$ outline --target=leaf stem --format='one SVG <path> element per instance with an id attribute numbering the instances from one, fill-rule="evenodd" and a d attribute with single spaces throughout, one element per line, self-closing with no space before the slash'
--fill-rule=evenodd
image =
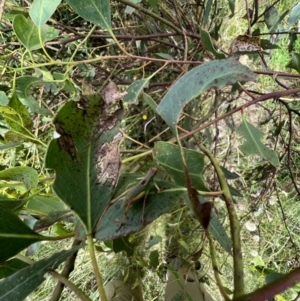
<path id="1" fill-rule="evenodd" d="M 217 285 L 221 294 L 225 301 L 229 301 L 230 299 L 225 290 L 220 277 L 219 275 L 219 271 L 218 269 L 216 255 L 215 250 L 214 248 L 212 239 L 208 231 L 206 231 L 206 235 L 208 239 L 209 243 L 209 247 L 212 264 L 215 278 Z"/>
<path id="2" fill-rule="evenodd" d="M 67 286 L 81 299 L 79 300 L 86 301 L 91 301 L 91 299 L 87 296 L 86 296 L 84 292 L 78 288 L 75 284 L 70 281 L 64 276 L 54 271 L 50 271 L 49 273 L 50 275 L 58 280 L 66 286 Z"/>
<path id="3" fill-rule="evenodd" d="M 88 247 L 92 264 L 98 288 L 99 293 L 100 295 L 101 301 L 108 301 L 104 288 L 103 283 L 102 277 L 99 270 L 98 264 L 96 259 L 94 245 L 93 238 L 92 234 L 88 234 L 90 235 L 87 235 L 87 239 Z"/>

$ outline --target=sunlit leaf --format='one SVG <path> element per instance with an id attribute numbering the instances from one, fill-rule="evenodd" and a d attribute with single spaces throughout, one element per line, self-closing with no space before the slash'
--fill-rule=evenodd
<path id="1" fill-rule="evenodd" d="M 31 189 L 36 187 L 38 182 L 38 172 L 34 169 L 30 167 L 24 166 L 17 166 L 19 167 L 14 167 L 0 171 L 0 180 L 11 181 L 23 182 L 27 190 L 31 190 Z"/>

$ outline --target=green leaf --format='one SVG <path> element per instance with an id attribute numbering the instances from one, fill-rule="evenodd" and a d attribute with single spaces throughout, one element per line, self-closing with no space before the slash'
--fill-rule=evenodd
<path id="1" fill-rule="evenodd" d="M 154 178 L 154 181 L 157 186 L 163 189 L 157 192 L 154 186 L 149 187 L 149 194 L 133 204 L 126 214 L 124 221 L 124 225 L 120 228 L 120 225 L 124 217 L 126 207 L 124 204 L 124 198 L 122 198 L 109 207 L 105 214 L 99 222 L 96 228 L 95 238 L 101 241 L 111 240 L 136 232 L 140 230 L 163 214 L 167 213 L 179 200 L 184 195 L 185 191 L 181 189 L 177 190 L 178 186 L 165 181 Z M 126 176 L 121 175 L 120 179 Z M 124 179 L 124 183 L 129 181 Z"/>
<path id="2" fill-rule="evenodd" d="M 66 0 L 67 3 L 75 10 L 77 14 L 84 18 L 86 20 L 92 23 L 108 30 L 109 31 L 111 31 L 111 22 L 110 1 L 108 0 Z"/>
<path id="3" fill-rule="evenodd" d="M 43 236 L 37 234 L 33 231 L 14 214 L 2 208 L 0 211 L 0 250 L 1 248 L 0 257 L 0 262 L 3 262 L 17 254 L 25 248 L 34 243 L 38 241 L 43 240 Z M 2 283 L 0 281 L 0 286 Z M 1 293 L 3 291 L 0 289 Z M 1 295 L 0 298 L 1 301 Z"/>
<path id="4" fill-rule="evenodd" d="M 146 249 L 150 249 L 153 246 L 162 242 L 162 237 L 158 235 L 154 235 L 156 236 L 151 236 L 148 242 L 148 245 Z"/>
<path id="5" fill-rule="evenodd" d="M 165 59 L 170 60 L 174 60 L 174 58 L 168 54 L 164 53 L 155 53 L 156 56 L 157 54 L 157 56 L 162 58 Z"/>
<path id="6" fill-rule="evenodd" d="M 41 45 L 39 37 L 38 29 L 32 21 L 22 15 L 16 15 L 13 21 L 13 28 L 16 35 L 19 40 L 27 49 L 28 50 L 33 50 L 40 49 Z M 44 27 L 41 36 L 42 34 L 42 41 L 46 41 L 46 32 Z"/>
<path id="7" fill-rule="evenodd" d="M 221 166 L 222 171 L 224 174 L 225 178 L 229 180 L 233 180 L 238 178 L 240 177 L 237 173 L 229 171 L 229 170 L 224 167 Z"/>
<path id="8" fill-rule="evenodd" d="M 266 24 L 268 29 L 271 30 L 273 27 L 273 33 L 275 29 L 276 31 L 276 24 L 278 24 L 278 20 L 280 19 L 279 14 L 277 8 L 273 6 L 274 7 L 269 8 L 264 14 L 264 20 Z"/>
<path id="9" fill-rule="evenodd" d="M 67 214 L 70 213 L 70 210 L 65 210 L 63 211 L 55 211 L 49 212 L 49 214 L 44 218 L 38 220 L 34 225 L 33 229 L 36 231 L 40 230 L 44 230 L 48 228 L 52 225 L 58 221 Z"/>
<path id="10" fill-rule="evenodd" d="M 160 141 L 162 142 L 156 142 L 153 151 L 153 155 L 155 159 L 166 171 L 173 179 L 178 186 L 186 187 L 186 179 L 181 158 L 179 146 L 169 143 Z M 196 151 L 183 148 L 187 165 L 188 170 L 194 187 L 198 190 L 205 191 L 210 191 L 205 185 L 202 178 L 204 165 L 204 155 Z"/>
<path id="11" fill-rule="evenodd" d="M 135 246 L 129 242 L 129 236 L 125 236 L 127 237 L 122 237 L 115 239 L 111 242 L 113 242 L 112 248 L 115 253 L 118 253 L 122 251 L 125 251 L 128 257 L 132 256 L 134 254 Z"/>
<path id="12" fill-rule="evenodd" d="M 9 100 L 5 93 L 6 92 L 0 91 L 0 105 L 2 106 L 6 106 L 9 102 Z"/>
<path id="13" fill-rule="evenodd" d="M 25 166 L 18 166 L 20 167 L 15 167 L 0 171 L 0 180 L 11 181 L 23 182 L 27 190 L 31 190 L 31 189 L 36 187 L 38 183 L 38 173 L 35 169 Z"/>
<path id="14" fill-rule="evenodd" d="M 157 113 L 157 105 L 156 103 L 151 96 L 145 93 L 142 94 L 143 97 L 143 101 L 151 108 L 154 113 Z"/>
<path id="15" fill-rule="evenodd" d="M 4 114 L 13 115 L 17 115 L 18 113 L 13 109 L 9 107 L 5 106 L 0 106 L 0 113 Z"/>
<path id="16" fill-rule="evenodd" d="M 214 210 L 212 210 L 211 213 L 211 217 L 210 222 L 208 228 L 209 231 L 212 235 L 218 242 L 228 254 L 232 255 L 232 242 L 228 235 Z"/>
<path id="17" fill-rule="evenodd" d="M 46 0 L 34 0 L 29 10 L 29 14 L 32 20 L 38 28 L 42 28 L 50 18 L 55 11 L 58 6 L 61 2 L 61 0 L 50 0 L 52 1 Z"/>
<path id="18" fill-rule="evenodd" d="M 155 269 L 158 267 L 159 263 L 159 254 L 157 250 L 154 250 L 153 252 L 152 250 L 149 256 L 150 262 L 150 266 Z"/>
<path id="19" fill-rule="evenodd" d="M 245 120 L 243 120 L 243 122 L 237 127 L 236 131 L 245 137 L 246 141 L 243 145 L 239 146 L 239 148 L 244 154 L 249 155 L 258 155 L 262 157 L 272 164 L 275 168 L 280 166 L 280 164 L 277 153 L 273 150 L 264 145 L 261 141 L 262 136 L 263 137 L 264 133 Z"/>
<path id="20" fill-rule="evenodd" d="M 40 216 L 45 216 L 54 211 L 61 211 L 66 210 L 66 207 L 62 201 L 58 198 L 54 196 L 49 197 L 43 196 L 33 196 L 28 202 L 26 208 L 32 212 L 36 213 Z"/>
<path id="21" fill-rule="evenodd" d="M 297 2 L 299 3 L 295 5 L 290 12 L 290 14 L 287 20 L 288 25 L 289 23 L 289 28 L 291 28 L 293 24 L 294 24 L 299 21 L 300 17 L 300 2 Z"/>
<path id="22" fill-rule="evenodd" d="M 200 31 L 201 36 L 201 40 L 206 49 L 214 55 L 216 59 L 224 59 L 226 58 L 225 55 L 216 51 L 212 43 L 210 36 L 208 32 L 202 29 Z"/>
<path id="23" fill-rule="evenodd" d="M 0 151 L 6 150 L 18 147 L 19 146 L 21 145 L 18 143 L 13 142 L 9 142 L 5 144 L 0 143 Z M 1 113 L 1 109 L 0 107 L 0 111 Z"/>
<path id="24" fill-rule="evenodd" d="M 18 113 L 19 117 L 18 123 L 17 125 L 15 121 L 7 120 L 6 121 L 11 128 L 14 129 L 18 130 L 20 127 L 20 126 L 26 129 L 31 130 L 33 125 L 33 122 L 31 117 L 25 106 L 21 103 L 16 94 L 17 93 L 14 93 L 8 105 L 9 107 L 13 109 Z"/>
<path id="25" fill-rule="evenodd" d="M 176 124 L 185 105 L 193 99 L 205 91 L 213 87 L 217 87 L 220 88 L 228 84 L 232 84 L 238 81 L 246 81 L 255 80 L 255 75 L 249 68 L 234 60 L 230 59 L 226 60 L 210 61 L 194 68 L 179 79 L 171 88 L 162 100 L 157 110 L 161 116 L 172 130 L 174 133 L 176 130 Z"/>
<path id="26" fill-rule="evenodd" d="M 127 93 L 124 97 L 124 101 L 127 101 L 131 103 L 138 103 L 138 99 L 139 95 L 143 92 L 143 89 L 148 87 L 149 81 L 151 77 L 148 78 L 139 80 L 138 80 L 134 82 L 128 87 L 126 91 Z"/>
<path id="27" fill-rule="evenodd" d="M 53 186 L 54 190 L 58 196 L 65 203 L 76 213 L 84 225 L 86 230 L 90 232 L 109 203 L 118 178 L 121 161 L 119 153 L 119 144 L 122 137 L 119 128 L 123 115 L 123 109 L 115 109 L 116 103 L 111 101 L 112 108 L 104 103 L 101 97 L 93 96 L 86 98 L 82 95 L 81 102 L 69 101 L 61 108 L 55 117 L 53 122 L 60 137 L 51 141 L 46 156 L 46 167 L 56 170 L 56 177 Z"/>
<path id="28" fill-rule="evenodd" d="M 25 299 L 28 295 L 32 292 L 46 279 L 44 276 L 46 273 L 56 268 L 63 262 L 72 254 L 78 250 L 82 246 L 77 246 L 69 250 L 65 250 L 54 254 L 50 257 L 46 259 L 41 260 L 21 270 L 9 277 L 5 279 L 0 282 L 0 289 L 1 293 L 0 297 L 0 301 L 21 300 Z"/>
<path id="29" fill-rule="evenodd" d="M 38 87 L 42 85 L 42 79 L 35 76 L 21 76 L 16 79 L 16 90 L 23 94 L 21 95 L 27 96 L 30 92 L 30 87 Z"/>
<path id="30" fill-rule="evenodd" d="M 285 66 L 288 68 L 289 68 L 296 70 L 299 74 L 300 72 L 300 53 L 293 53 L 292 56 L 291 61 Z"/>
<path id="31" fill-rule="evenodd" d="M 211 10 L 213 2 L 213 0 L 208 0 L 205 5 L 205 10 L 204 15 L 203 24 L 205 27 L 208 23 L 209 19 L 209 17 Z"/>
<path id="32" fill-rule="evenodd" d="M 230 17 L 234 17 L 233 16 L 235 12 L 235 0 L 228 0 L 229 7 L 231 11 L 231 13 Z"/>
<path id="33" fill-rule="evenodd" d="M 6 278 L 10 276 L 16 272 L 28 266 L 28 264 L 16 258 L 14 258 L 10 260 L 3 263 L 0 263 L 0 279 Z"/>
<path id="34" fill-rule="evenodd" d="M 41 143 L 31 132 L 32 127 L 33 123 L 30 115 L 26 108 L 20 101 L 15 92 L 9 103 L 10 110 L 5 107 L 0 107 L 0 111 L 2 111 L 4 116 L 7 123 L 10 127 L 10 131 L 6 132 L 5 137 L 7 141 L 15 142 L 30 141 L 36 143 Z"/>
<path id="35" fill-rule="evenodd" d="M 127 5 L 124 12 L 127 14 L 131 14 L 130 15 L 135 11 L 135 8 L 134 8 L 129 5 Z M 141 0 L 131 0 L 132 3 L 137 4 L 141 2 Z"/>

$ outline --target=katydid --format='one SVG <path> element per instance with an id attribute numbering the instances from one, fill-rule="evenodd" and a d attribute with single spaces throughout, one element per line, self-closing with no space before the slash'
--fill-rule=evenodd
<path id="1" fill-rule="evenodd" d="M 119 229 L 123 226 L 125 217 L 129 209 L 136 200 L 140 199 L 142 193 L 146 194 L 146 189 L 148 185 L 151 181 L 157 172 L 157 168 L 151 167 L 143 179 L 134 187 L 130 190 L 126 197 L 124 201 L 125 210 Z"/>

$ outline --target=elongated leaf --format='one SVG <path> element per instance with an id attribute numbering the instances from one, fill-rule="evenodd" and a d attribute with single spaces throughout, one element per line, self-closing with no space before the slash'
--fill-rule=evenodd
<path id="1" fill-rule="evenodd" d="M 29 167 L 23 166 L 18 166 L 20 167 L 15 167 L 0 171 L 0 180 L 13 181 L 23 182 L 27 190 L 31 190 L 31 189 L 36 187 L 38 183 L 38 172 L 34 169 Z"/>
<path id="2" fill-rule="evenodd" d="M 200 94 L 212 87 L 216 87 L 220 88 L 228 84 L 232 84 L 238 81 L 242 81 L 243 82 L 253 80 L 255 79 L 255 74 L 247 67 L 234 60 L 229 59 L 225 60 L 212 61 L 205 63 L 202 65 L 194 68 L 183 76 L 175 83 L 164 97 L 158 107 L 157 111 L 173 131 L 176 131 L 176 124 L 179 119 L 181 112 L 185 105 Z"/>
<path id="3" fill-rule="evenodd" d="M 42 28 L 46 23 L 55 11 L 58 5 L 60 4 L 61 0 L 50 0 L 52 1 L 46 0 L 35 0 L 32 4 L 29 10 L 29 14 L 32 20 L 38 28 Z"/>
<path id="4" fill-rule="evenodd" d="M 300 2 L 298 2 L 298 4 L 293 7 L 287 20 L 288 24 L 289 24 L 289 28 L 291 28 L 293 24 L 295 24 L 300 18 Z"/>
<path id="5" fill-rule="evenodd" d="M 9 301 L 16 300 L 20 301 L 24 299 L 40 285 L 45 279 L 44 275 L 49 271 L 55 269 L 63 262 L 72 254 L 80 248 L 80 245 L 69 250 L 65 250 L 57 253 L 48 258 L 35 263 L 21 270 L 9 277 L 5 279 L 0 282 L 0 301 Z"/>
<path id="6" fill-rule="evenodd" d="M 229 237 L 218 217 L 214 210 L 211 210 L 211 216 L 209 224 L 208 229 L 210 233 L 218 242 L 223 248 L 223 249 L 231 255 L 232 255 L 232 242 Z M 191 210 L 193 213 L 193 207 L 189 198 L 188 194 L 184 194 L 184 198 L 188 206 Z M 201 196 L 198 196 L 199 202 L 203 203 L 207 202 L 207 199 Z"/>
<path id="7" fill-rule="evenodd" d="M 84 18 L 86 20 L 96 25 L 98 25 L 108 30 L 109 32 L 111 29 L 111 22 L 110 1 L 108 0 L 66 0 L 67 3 L 75 10 L 77 14 Z"/>
<path id="8" fill-rule="evenodd" d="M 5 144 L 0 143 L 0 151 L 2 151 L 10 149 L 15 148 L 21 145 L 20 143 L 9 142 Z M 1 113 L 1 109 L 0 107 L 0 111 Z"/>
<path id="9" fill-rule="evenodd" d="M 66 210 L 62 211 L 53 211 L 48 214 L 47 217 L 43 218 L 39 220 L 35 223 L 33 228 L 35 231 L 39 230 L 43 230 L 48 228 L 48 227 L 52 225 L 59 220 L 68 213 L 69 213 L 69 210 Z"/>
<path id="10" fill-rule="evenodd" d="M 246 140 L 244 144 L 240 146 L 239 145 L 239 149 L 245 154 L 248 155 L 258 155 L 262 157 L 272 164 L 275 168 L 280 166 L 280 164 L 277 153 L 273 150 L 264 145 L 261 141 L 262 136 L 263 137 L 264 133 L 245 120 L 243 120 L 243 122 L 237 127 L 236 131 L 244 136 Z"/>
<path id="11" fill-rule="evenodd" d="M 179 187 L 168 182 L 157 179 L 154 179 L 156 184 L 164 190 L 157 192 L 155 186 L 149 187 L 150 191 L 146 197 L 142 197 L 139 201 L 135 202 L 126 214 L 125 219 L 124 215 L 126 208 L 124 204 L 124 197 L 109 207 L 105 214 L 98 224 L 96 228 L 95 238 L 99 240 L 110 240 L 127 235 L 131 233 L 136 232 L 142 229 L 147 225 L 163 214 L 167 213 L 180 199 L 184 195 L 185 191 L 183 189 L 175 190 Z M 123 218 L 124 218 L 124 225 L 120 228 Z M 128 180 L 124 180 L 124 186 L 127 181 Z M 144 206 L 144 202 L 145 200 L 145 208 Z"/>
<path id="12" fill-rule="evenodd" d="M 144 88 L 148 87 L 150 76 L 149 78 L 138 80 L 132 83 L 127 89 L 127 93 L 124 97 L 124 100 L 130 102 L 137 103 L 139 95 L 142 93 Z"/>
<path id="13" fill-rule="evenodd" d="M 157 142 L 153 150 L 154 157 L 158 162 L 174 180 L 176 184 L 185 187 L 186 185 L 186 179 L 184 171 L 179 147 L 173 144 L 165 142 Z M 194 187 L 198 190 L 205 191 L 209 191 L 205 185 L 202 178 L 204 165 L 204 156 L 200 153 L 196 151 L 184 149 L 185 159 L 187 163 L 187 167 Z"/>
<path id="14" fill-rule="evenodd" d="M 31 211 L 34 212 L 40 216 L 45 216 L 54 211 L 61 211 L 66 210 L 66 206 L 65 205 L 60 199 L 55 196 L 48 197 L 42 196 L 33 196 L 28 202 L 26 208 Z"/>
<path id="15" fill-rule="evenodd" d="M 235 0 L 228 0 L 229 7 L 231 11 L 231 13 L 230 17 L 233 17 L 235 12 Z"/>
<path id="16" fill-rule="evenodd" d="M 224 54 L 217 52 L 212 43 L 211 38 L 208 32 L 202 29 L 200 30 L 201 34 L 201 40 L 206 49 L 212 53 L 215 57 L 217 59 L 224 59 L 226 58 Z"/>
<path id="17" fill-rule="evenodd" d="M 287 65 L 286 67 L 289 68 L 296 70 L 299 74 L 300 72 L 300 53 L 293 53 L 292 56 L 291 60 Z"/>
<path id="18" fill-rule="evenodd" d="M 16 272 L 28 266 L 28 264 L 18 259 L 14 258 L 10 260 L 3 263 L 0 263 L 0 279 L 9 277 L 10 276 Z"/>
<path id="19" fill-rule="evenodd" d="M 46 167 L 54 169 L 56 173 L 56 177 L 53 187 L 57 195 L 78 215 L 86 230 L 91 232 L 97 221 L 110 201 L 115 186 L 118 179 L 121 162 L 119 152 L 119 145 L 122 135 L 119 131 L 119 127 L 123 114 L 123 110 L 120 106 L 119 102 L 116 103 L 112 101 L 107 104 L 103 102 L 101 96 L 92 96 L 88 98 L 82 97 L 80 102 L 68 101 L 59 111 L 53 121 L 56 127 L 56 131 L 60 134 L 60 138 L 52 140 L 49 146 L 46 157 Z"/>
<path id="20" fill-rule="evenodd" d="M 33 231 L 14 214 L 8 211 L 1 207 L 0 214 L 0 263 L 12 257 L 33 243 L 38 241 L 43 240 L 43 236 L 37 234 Z"/>

